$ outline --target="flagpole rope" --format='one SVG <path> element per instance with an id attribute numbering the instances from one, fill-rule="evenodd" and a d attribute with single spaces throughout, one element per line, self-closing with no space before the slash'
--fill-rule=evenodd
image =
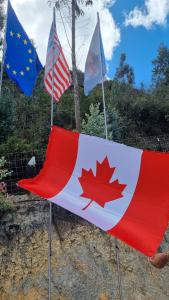
<path id="1" fill-rule="evenodd" d="M 62 23 L 65 33 L 68 44 L 71 50 L 72 50 L 72 48 L 68 38 L 68 36 L 65 25 L 63 19 L 60 8 L 59 7 L 60 18 L 61 16 Z"/>
<path id="2" fill-rule="evenodd" d="M 5 41 L 6 36 L 7 22 L 7 11 L 6 9 L 5 24 L 4 37 L 3 41 L 2 52 L 2 60 L 1 64 L 0 79 L 0 98 L 2 94 L 2 83 L 3 79 L 4 63 L 5 57 L 6 43 L 6 39 Z M 7 9 L 8 7 L 8 0 L 7 1 Z"/>
<path id="3" fill-rule="evenodd" d="M 83 42 L 78 49 L 79 51 L 75 51 L 77 52 L 76 56 L 78 56 L 78 54 L 81 49 L 82 47 L 83 49 L 83 50 L 81 54 L 78 58 L 77 67 L 79 67 L 80 70 L 80 64 L 83 58 L 85 50 L 85 46 L 84 48 L 86 42 L 88 41 L 90 37 L 88 37 L 86 38 L 83 34 L 84 39 Z"/>
<path id="4" fill-rule="evenodd" d="M 102 82 L 102 89 L 103 103 L 104 113 L 105 131 L 105 136 L 108 141 L 108 137 L 107 120 L 106 108 L 105 99 L 104 83 L 103 68 L 102 49 L 101 46 L 101 35 L 100 24 L 99 13 L 97 13 L 98 20 L 99 24 L 100 44 L 100 48 L 101 62 Z M 117 267 L 118 279 L 118 284 L 119 296 L 120 300 L 123 300 L 122 288 L 122 284 L 120 268 L 120 261 L 119 250 L 118 241 L 115 237 L 114 242 L 115 240 L 115 251 Z"/>

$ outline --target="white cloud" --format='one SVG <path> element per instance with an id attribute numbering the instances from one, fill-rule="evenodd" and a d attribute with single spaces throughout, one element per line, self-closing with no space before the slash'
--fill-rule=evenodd
<path id="1" fill-rule="evenodd" d="M 143 26 L 149 29 L 151 28 L 153 24 L 161 25 L 165 25 L 166 23 L 167 17 L 169 14 L 169 0 L 145 0 L 145 4 L 144 8 L 140 9 L 137 7 L 127 15 L 126 14 L 125 22 L 125 26 L 129 26 L 130 25 L 134 27 L 141 26 Z"/>
<path id="2" fill-rule="evenodd" d="M 101 29 L 105 54 L 107 60 L 111 60 L 115 47 L 120 43 L 120 30 L 117 26 L 108 8 L 113 5 L 117 0 L 95 0 L 92 7 L 84 7 L 85 15 L 77 20 L 76 42 L 77 66 L 82 70 L 84 70 L 85 61 L 91 39 L 97 20 L 97 10 L 100 15 Z M 30 38 L 34 40 L 40 58 L 43 64 L 45 64 L 46 51 L 49 32 L 52 20 L 52 7 L 48 7 L 47 0 L 29 0 L 25 1 L 21 0 L 11 0 L 12 4 L 19 19 Z M 61 15 L 62 15 L 65 24 L 66 30 L 70 44 L 71 44 L 71 21 L 70 12 L 66 9 L 62 7 L 61 14 L 57 12 L 56 20 L 58 35 L 64 51 L 65 55 L 68 60 L 70 67 L 71 65 L 71 50 L 67 40 L 62 22 Z"/>

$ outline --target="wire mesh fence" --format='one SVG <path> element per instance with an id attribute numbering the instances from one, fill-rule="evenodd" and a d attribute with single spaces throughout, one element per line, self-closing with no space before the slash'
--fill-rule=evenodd
<path id="1" fill-rule="evenodd" d="M 5 168 L 12 172 L 11 176 L 7 177 L 5 181 L 7 185 L 7 190 L 9 194 L 21 194 L 26 192 L 17 186 L 17 181 L 23 178 L 29 178 L 34 176 L 38 174 L 43 165 L 46 149 L 42 148 L 40 149 L 33 149 L 32 151 L 16 152 L 7 153 L 3 153 L 7 162 Z M 151 136 L 149 137 L 139 136 L 134 138 L 127 138 L 122 141 L 117 141 L 123 143 L 127 145 L 143 149 L 159 151 L 168 152 L 169 150 L 169 136 Z M 36 162 L 35 166 L 29 166 L 28 163 L 34 156 Z"/>
<path id="2" fill-rule="evenodd" d="M 148 150 L 159 151 L 164 152 L 168 152 L 169 150 L 169 136 L 167 135 L 163 135 L 161 136 L 140 136 L 129 138 L 127 138 L 123 139 L 123 143 L 127 145 L 143 149 Z M 119 142 L 121 141 L 116 141 Z"/>
<path id="3" fill-rule="evenodd" d="M 5 167 L 10 171 L 12 171 L 12 172 L 11 176 L 7 177 L 5 180 L 7 187 L 7 192 L 10 194 L 21 194 L 26 192 L 21 189 L 17 186 L 18 179 L 19 180 L 25 178 L 29 178 L 34 176 L 37 175 L 42 167 L 44 161 L 45 155 L 45 149 L 40 149 L 38 150 L 34 150 L 26 152 L 6 153 L 4 153 L 5 158 L 7 162 Z M 28 163 L 31 159 L 33 157 L 35 157 L 35 162 L 37 163 L 33 166 L 29 166 Z"/>

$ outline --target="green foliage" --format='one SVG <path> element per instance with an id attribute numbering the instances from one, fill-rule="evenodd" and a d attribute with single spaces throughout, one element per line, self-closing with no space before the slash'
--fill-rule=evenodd
<path id="1" fill-rule="evenodd" d="M 163 84 L 168 85 L 169 83 L 169 50 L 166 46 L 162 45 L 160 45 L 158 52 L 157 58 L 153 60 L 153 83 L 156 87 L 160 84 Z"/>
<path id="2" fill-rule="evenodd" d="M 5 168 L 6 162 L 8 161 L 6 161 L 4 156 L 3 155 L 0 159 L 0 181 L 1 181 L 5 178 L 11 175 L 12 173 L 13 172 L 9 172 L 8 169 Z"/>
<path id="3" fill-rule="evenodd" d="M 123 118 L 114 106 L 110 105 L 109 104 L 108 109 L 109 124 L 112 124 L 110 125 L 109 126 L 109 131 L 111 135 L 112 140 L 119 140 L 119 142 L 122 138 L 127 125 L 125 122 L 124 116 Z"/>
<path id="4" fill-rule="evenodd" d="M 85 133 L 91 135 L 98 136 L 104 138 L 105 138 L 105 125 L 104 112 L 100 110 L 101 105 L 102 104 L 99 103 L 95 104 L 91 104 L 89 108 L 89 113 L 85 113 L 85 119 L 82 120 L 82 133 Z M 123 130 L 124 126 L 123 120 L 120 116 L 118 112 L 115 107 L 108 106 L 107 117 L 107 118 L 108 140 L 114 139 L 112 140 L 120 140 L 123 134 Z"/>
<path id="5" fill-rule="evenodd" d="M 11 96 L 10 94 L 10 98 L 8 93 L 6 93 L 3 98 L 0 98 L 0 132 L 1 137 L 5 137 L 3 138 L 6 139 L 8 135 L 8 134 L 12 132 L 11 121 L 12 121 L 13 109 L 13 104 L 11 100 Z"/>
<path id="6" fill-rule="evenodd" d="M 115 76 L 115 79 L 128 84 L 131 85 L 135 84 L 134 83 L 134 79 L 135 80 L 133 68 L 128 64 L 126 62 L 126 55 L 123 53 L 122 52 L 120 59 L 119 67 L 117 68 Z"/>
<path id="7" fill-rule="evenodd" d="M 10 201 L 9 203 L 4 193 L 3 192 L 3 191 L 0 186 L 0 213 L 3 213 L 10 210 L 12 206 L 11 207 Z M 4 179 L 12 174 L 12 172 L 8 171 L 9 170 L 5 167 L 6 163 L 5 157 L 2 156 L 0 159 L 0 184 L 3 184 L 1 183 L 3 179 Z M 4 190 L 4 185 L 3 188 Z"/>
<path id="8" fill-rule="evenodd" d="M 18 137 L 14 135 L 9 137 L 6 142 L 2 143 L 1 142 L 0 149 L 0 155 L 6 154 L 5 153 L 12 157 L 14 153 L 24 153 L 28 152 L 34 148 L 35 144 L 36 143 L 29 143 L 28 140 L 22 138 L 18 138 Z"/>
<path id="9" fill-rule="evenodd" d="M 82 121 L 82 133 L 89 134 L 87 135 L 92 135 L 96 136 L 105 137 L 104 120 L 104 116 L 103 112 L 100 112 L 99 106 L 100 106 L 99 102 L 98 104 L 94 104 L 96 105 L 91 104 L 89 110 L 89 114 L 87 113 L 85 114 L 86 118 L 86 121 L 84 118 Z"/>
<path id="10" fill-rule="evenodd" d="M 10 211 L 12 209 L 12 205 L 7 199 L 4 195 L 0 194 L 0 214 Z"/>
<path id="11" fill-rule="evenodd" d="M 130 80 L 127 80 L 126 69 L 120 71 L 125 71 L 124 74 L 116 76 L 115 80 L 109 80 L 105 82 L 105 94 L 107 117 L 109 138 L 120 142 L 130 137 L 134 138 L 142 135 L 146 136 L 155 135 L 169 134 L 169 83 L 167 80 L 167 71 L 164 71 L 164 67 L 169 65 L 169 49 L 167 48 L 162 53 L 162 61 L 159 57 L 160 49 L 155 64 L 157 66 L 156 73 L 166 75 L 158 77 L 158 86 L 154 85 L 153 90 L 146 91 L 143 86 L 139 89 L 134 88 Z M 11 160 L 16 152 L 20 152 L 24 153 L 46 148 L 50 131 L 51 99 L 45 91 L 43 81 L 44 71 L 42 70 L 32 97 L 27 97 L 22 94 L 15 84 L 10 81 L 4 73 L 2 96 L 0 100 L 0 157 L 7 154 Z M 93 135 L 105 137 L 104 130 L 104 120 L 101 85 L 99 85 L 92 91 L 88 97 L 84 97 L 83 84 L 83 73 L 79 71 L 78 74 L 80 85 L 80 100 L 82 124 L 82 132 Z M 62 97 L 60 102 L 54 105 L 54 124 L 69 129 L 75 129 L 75 121 L 73 87 L 71 86 Z M 120 65 L 122 68 L 126 65 L 124 54 Z"/>

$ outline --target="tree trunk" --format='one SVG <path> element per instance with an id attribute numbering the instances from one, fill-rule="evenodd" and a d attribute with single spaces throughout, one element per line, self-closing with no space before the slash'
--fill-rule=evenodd
<path id="1" fill-rule="evenodd" d="M 76 128 L 79 133 L 81 128 L 80 111 L 80 106 L 79 91 L 77 75 L 76 61 L 75 46 L 75 1 L 77 0 L 72 0 L 72 67 L 73 75 L 74 93 L 74 98 L 75 108 L 75 112 Z"/>

